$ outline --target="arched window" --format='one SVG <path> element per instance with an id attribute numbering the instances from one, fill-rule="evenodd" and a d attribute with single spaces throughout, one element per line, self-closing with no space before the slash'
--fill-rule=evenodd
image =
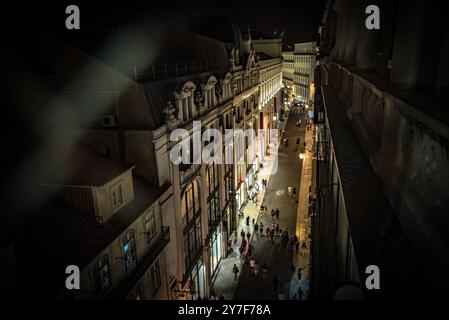
<path id="1" fill-rule="evenodd" d="M 201 228 L 201 219 L 200 192 L 198 180 L 193 180 L 184 190 L 181 203 L 182 207 L 181 211 L 184 231 L 184 248 L 186 269 L 189 269 L 195 261 L 202 247 L 203 242 Z"/>
<path id="2" fill-rule="evenodd" d="M 208 108 L 215 106 L 217 101 L 216 102 L 215 87 L 217 80 L 214 76 L 210 76 L 205 85 L 202 85 L 203 89 L 203 95 L 205 98 L 205 106 Z"/>
<path id="3" fill-rule="evenodd" d="M 194 111 L 194 91 L 196 90 L 196 86 L 193 82 L 189 81 L 185 83 L 180 92 L 175 92 L 175 96 L 178 106 L 180 114 L 180 119 L 185 122 L 191 119 L 195 116 Z"/>

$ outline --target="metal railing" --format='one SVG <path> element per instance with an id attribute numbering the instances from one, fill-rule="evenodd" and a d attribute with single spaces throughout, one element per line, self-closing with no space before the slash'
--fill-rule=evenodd
<path id="1" fill-rule="evenodd" d="M 136 81 L 148 81 L 179 77 L 195 74 L 199 73 L 212 71 L 212 65 L 207 61 L 203 62 L 183 63 L 161 64 L 155 64 L 153 65 L 145 71 L 142 72 L 137 70 L 137 67 L 134 68 L 134 76 Z"/>

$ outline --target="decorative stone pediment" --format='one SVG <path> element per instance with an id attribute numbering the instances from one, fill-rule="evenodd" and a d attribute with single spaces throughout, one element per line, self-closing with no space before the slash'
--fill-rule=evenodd
<path id="1" fill-rule="evenodd" d="M 181 91 L 181 93 L 185 93 L 186 94 L 191 93 L 196 90 L 196 85 L 191 81 L 189 81 L 185 83 Z"/>

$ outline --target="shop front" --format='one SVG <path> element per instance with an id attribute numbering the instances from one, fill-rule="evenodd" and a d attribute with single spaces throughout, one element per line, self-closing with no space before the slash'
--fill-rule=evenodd
<path id="1" fill-rule="evenodd" d="M 223 242 L 222 229 L 221 225 L 219 225 L 211 237 L 209 247 L 210 245 L 210 253 L 209 257 L 210 261 L 209 265 L 210 267 L 210 274 L 212 278 L 213 278 L 218 270 L 218 267 L 223 257 L 223 250 L 224 246 Z"/>
<path id="2" fill-rule="evenodd" d="M 225 225 L 228 239 L 225 240 L 228 240 L 231 235 L 236 229 L 236 217 L 235 212 L 233 209 L 233 204 L 232 202 L 226 207 L 225 212 L 227 213 L 225 214 L 226 218 L 225 222 L 226 221 Z"/>
<path id="3" fill-rule="evenodd" d="M 204 298 L 205 294 L 205 269 L 204 264 L 202 259 L 199 259 L 198 261 L 191 272 L 189 276 L 189 283 L 190 299 L 193 300 L 197 300 L 198 298 L 199 297 Z"/>
<path id="4" fill-rule="evenodd" d="M 241 183 L 236 191 L 236 205 L 237 211 L 241 209 L 245 202 L 245 191 L 243 187 L 241 187 L 245 184 Z"/>
<path id="5" fill-rule="evenodd" d="M 253 164 L 249 164 L 247 170 L 246 180 L 247 194 L 250 195 L 251 195 L 251 190 L 254 186 L 255 182 L 255 176 L 254 178 L 255 170 L 255 165 Z"/>

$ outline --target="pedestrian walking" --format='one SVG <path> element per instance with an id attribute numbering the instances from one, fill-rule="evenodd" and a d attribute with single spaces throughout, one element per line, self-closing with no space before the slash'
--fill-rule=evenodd
<path id="1" fill-rule="evenodd" d="M 257 235 L 258 234 L 258 230 L 259 226 L 256 222 L 256 224 L 254 224 L 254 231 Z"/>
<path id="2" fill-rule="evenodd" d="M 292 193 L 295 198 L 296 196 L 296 187 L 293 187 Z"/>
<path id="3" fill-rule="evenodd" d="M 244 230 L 242 228 L 241 233 L 242 241 L 246 240 L 245 239 L 245 236 L 246 234 Z"/>
<path id="4" fill-rule="evenodd" d="M 250 271 L 253 275 L 254 273 L 254 271 L 255 261 L 252 257 L 249 262 L 250 266 Z"/>
<path id="5" fill-rule="evenodd" d="M 287 191 L 288 189 L 288 196 L 291 197 L 292 195 L 292 190 L 293 190 L 292 186 L 288 186 Z"/>
<path id="6" fill-rule="evenodd" d="M 293 236 L 290 241 L 290 246 L 292 253 L 294 250 L 295 244 Z"/>
<path id="7" fill-rule="evenodd" d="M 237 280 L 237 276 L 239 271 L 238 266 L 237 268 L 236 264 L 234 264 L 232 272 L 234 273 L 234 278 L 235 282 Z"/>
<path id="8" fill-rule="evenodd" d="M 279 232 L 279 224 L 276 224 L 275 231 L 277 235 Z"/>
<path id="9" fill-rule="evenodd" d="M 262 222 L 263 221 L 260 221 L 260 225 L 259 228 L 261 233 L 263 233 L 264 227 L 263 229 L 264 226 Z"/>
<path id="10" fill-rule="evenodd" d="M 301 246 L 302 249 L 304 249 L 302 252 L 303 257 L 305 254 L 305 252 L 307 248 L 305 241 L 304 240 Z"/>
<path id="11" fill-rule="evenodd" d="M 269 279 L 268 278 L 268 268 L 266 264 L 263 264 L 262 269 L 263 275 L 262 273 L 262 278 L 265 280 Z"/>
<path id="12" fill-rule="evenodd" d="M 257 277 L 259 273 L 259 263 L 258 265 L 257 260 L 254 265 L 254 275 Z"/>
<path id="13" fill-rule="evenodd" d="M 253 217 L 252 222 L 253 226 L 255 223 L 255 219 Z"/>
<path id="14" fill-rule="evenodd" d="M 249 244 L 250 236 L 251 236 L 250 232 L 247 232 L 246 236 L 247 236 L 248 242 Z"/>
<path id="15" fill-rule="evenodd" d="M 300 140 L 299 136 L 296 140 L 296 142 L 295 151 L 299 150 Z"/>
<path id="16" fill-rule="evenodd" d="M 272 220 L 274 220 L 275 215 L 275 211 L 273 208 L 271 211 Z"/>
<path id="17" fill-rule="evenodd" d="M 279 222 L 279 216 L 280 212 L 279 209 L 276 209 L 275 216 L 276 214 L 276 218 Z"/>
<path id="18" fill-rule="evenodd" d="M 250 218 L 251 217 L 247 216 L 246 221 L 246 225 L 249 227 Z"/>
<path id="19" fill-rule="evenodd" d="M 298 296 L 299 300 L 302 300 L 304 294 L 301 287 L 299 287 L 298 290 Z"/>
<path id="20" fill-rule="evenodd" d="M 269 239 L 270 230 L 268 226 L 266 229 L 266 235 L 268 241 Z"/>

